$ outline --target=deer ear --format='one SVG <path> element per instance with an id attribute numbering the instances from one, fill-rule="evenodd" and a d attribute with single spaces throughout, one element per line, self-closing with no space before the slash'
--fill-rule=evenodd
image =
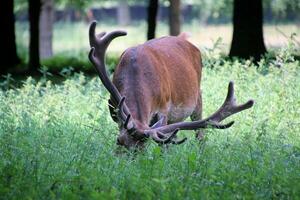
<path id="1" fill-rule="evenodd" d="M 166 117 L 164 116 L 160 118 L 156 123 L 151 126 L 151 129 L 154 129 L 159 127 L 163 125 L 165 125 L 165 122 L 164 124 Z"/>

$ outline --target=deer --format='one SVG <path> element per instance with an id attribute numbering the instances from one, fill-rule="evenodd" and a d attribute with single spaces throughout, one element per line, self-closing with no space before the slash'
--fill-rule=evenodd
<path id="1" fill-rule="evenodd" d="M 201 83 L 202 61 L 200 50 L 186 39 L 184 34 L 177 36 L 167 36 L 147 41 L 143 44 L 128 48 L 123 52 L 115 69 L 112 79 L 111 81 L 106 69 L 105 58 L 106 51 L 109 45 L 115 38 L 127 35 L 125 31 L 117 30 L 108 33 L 104 32 L 97 34 L 95 32 L 97 22 L 93 21 L 90 25 L 89 30 L 89 41 L 91 49 L 88 55 L 89 59 L 96 69 L 100 79 L 104 86 L 110 94 L 108 105 L 112 120 L 118 124 L 119 128 L 119 133 L 116 144 L 128 149 L 135 148 L 143 148 L 147 140 L 151 139 L 160 145 L 169 144 L 180 144 L 186 141 L 187 138 L 177 139 L 177 133 L 181 130 L 192 130 L 196 131 L 196 138 L 202 139 L 202 129 L 209 128 L 222 129 L 226 129 L 232 126 L 234 121 L 224 124 L 220 122 L 233 114 L 243 111 L 252 107 L 255 101 L 251 99 L 245 103 L 238 105 L 234 93 L 234 82 L 229 82 L 227 95 L 221 107 L 211 115 L 206 118 L 202 119 L 202 98 Z M 191 121 L 183 121 L 190 116 Z"/>

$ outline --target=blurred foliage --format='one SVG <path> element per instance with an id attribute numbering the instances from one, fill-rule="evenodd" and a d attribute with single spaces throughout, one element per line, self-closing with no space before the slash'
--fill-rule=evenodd
<path id="1" fill-rule="evenodd" d="M 26 10 L 28 7 L 28 0 L 14 0 L 14 11 L 16 12 L 20 12 Z"/>
<path id="2" fill-rule="evenodd" d="M 222 15 L 229 16 L 232 14 L 233 0 L 182 0 L 182 4 L 189 4 L 194 5 L 194 9 L 199 13 L 200 17 L 208 18 L 208 16 L 213 18 L 217 18 Z M 91 7 L 109 7 L 118 5 L 118 1 L 122 0 L 99 0 L 95 1 L 91 0 L 55 0 L 55 6 L 60 9 L 64 9 L 70 7 L 79 10 L 84 10 Z M 264 8 L 266 10 L 270 10 L 278 17 L 284 17 L 290 11 L 294 11 L 295 14 L 300 13 L 300 0 L 263 0 Z M 27 0 L 15 0 L 15 10 L 16 12 L 24 10 L 27 8 Z M 149 1 L 143 0 L 126 0 L 131 5 L 138 4 L 147 5 Z M 168 6 L 169 0 L 162 0 L 159 2 L 163 5 Z"/>
<path id="3" fill-rule="evenodd" d="M 187 3 L 190 4 L 195 5 L 195 9 L 197 9 L 199 13 L 199 18 L 205 18 L 203 19 L 210 17 L 215 18 L 219 18 L 222 13 L 223 16 L 227 16 L 227 17 L 232 15 L 233 1 L 234 0 L 220 0 L 216 1 L 206 0 L 183 0 L 183 3 Z"/>
<path id="4" fill-rule="evenodd" d="M 266 0 L 262 2 L 264 2 L 264 6 L 266 7 L 270 7 L 271 9 L 278 17 L 287 15 L 288 11 L 297 11 L 299 17 L 300 7 L 300 1 L 298 0 Z"/>
<path id="5" fill-rule="evenodd" d="M 90 0 L 53 0 L 55 4 L 56 8 L 61 9 L 69 8 L 70 7 L 74 8 L 78 10 L 83 10 L 90 7 L 101 7 L 106 6 L 104 7 L 116 6 L 120 0 L 96 0 L 98 1 Z M 25 10 L 26 9 L 27 9 L 28 4 L 28 0 L 14 0 L 15 4 L 15 10 L 16 12 Z M 126 1 L 130 4 L 128 5 L 137 4 L 141 4 L 146 5 L 147 3 L 147 1 L 143 0 L 144 1 L 134 0 L 128 0 Z M 43 2 L 43 0 L 40 1 Z"/>

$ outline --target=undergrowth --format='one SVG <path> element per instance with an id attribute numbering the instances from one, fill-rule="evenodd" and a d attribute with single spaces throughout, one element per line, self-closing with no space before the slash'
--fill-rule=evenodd
<path id="1" fill-rule="evenodd" d="M 300 74 L 299 61 L 292 60 L 283 53 L 275 61 L 269 62 L 262 60 L 258 69 L 251 61 L 230 61 L 222 60 L 222 63 L 204 61 L 206 65 L 214 65 L 203 69 L 202 82 L 204 116 L 208 116 L 220 106 L 226 95 L 228 82 L 234 79 L 237 98 L 241 104 L 250 98 L 255 100 L 254 107 L 230 118 L 235 121 L 234 127 L 224 130 L 206 130 L 206 135 L 202 143 L 196 142 L 193 131 L 181 131 L 178 137 L 188 136 L 188 141 L 180 146 L 159 147 L 150 140 L 144 151 L 118 154 L 116 144 L 117 126 L 110 117 L 107 105 L 108 94 L 97 77 L 91 78 L 66 70 L 63 74 L 68 78 L 60 84 L 54 84 L 48 80 L 46 71 L 41 80 L 36 81 L 30 77 L 18 88 L 10 86 L 12 77 L 7 76 L 1 83 L 0 103 L 0 199 L 298 199 L 300 195 Z"/>

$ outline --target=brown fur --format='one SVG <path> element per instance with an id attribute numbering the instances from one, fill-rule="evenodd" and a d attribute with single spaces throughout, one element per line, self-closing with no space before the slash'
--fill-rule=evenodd
<path id="1" fill-rule="evenodd" d="M 197 119 L 201 118 L 202 104 L 200 90 L 201 72 L 202 68 L 200 51 L 193 45 L 187 41 L 182 37 L 177 37 L 170 36 L 151 40 L 141 45 L 127 49 L 122 55 L 113 77 L 113 82 L 121 94 L 126 97 L 125 101 L 129 109 L 133 119 L 139 129 L 145 129 L 149 128 L 150 120 L 158 114 L 167 118 L 168 123 L 178 122 L 191 115 L 193 119 Z"/>

